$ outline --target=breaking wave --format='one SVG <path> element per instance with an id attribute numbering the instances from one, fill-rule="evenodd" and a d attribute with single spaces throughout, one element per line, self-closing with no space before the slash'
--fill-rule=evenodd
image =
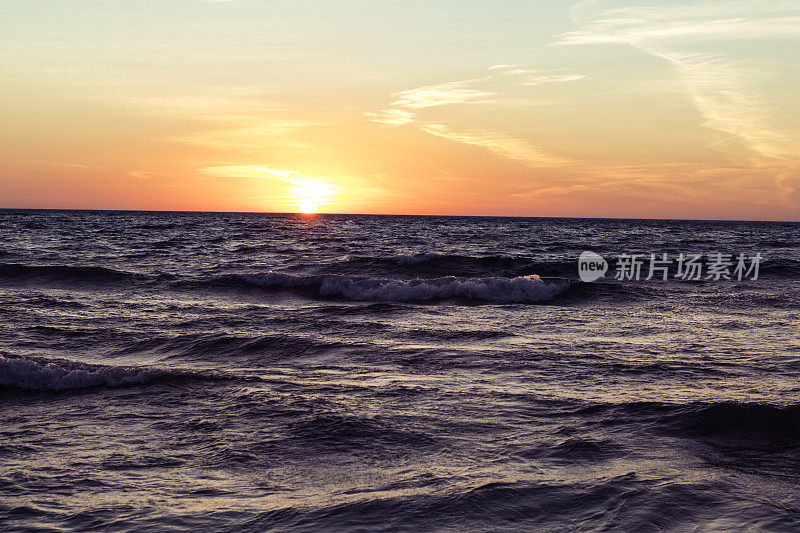
<path id="1" fill-rule="evenodd" d="M 221 377 L 185 370 L 152 368 L 148 367 L 117 366 L 90 364 L 59 359 L 51 360 L 37 358 L 19 357 L 0 355 L 0 387 L 40 391 L 57 391 L 98 387 L 119 387 L 148 384 L 156 382 L 219 379 Z"/>
<path id="2" fill-rule="evenodd" d="M 571 284 L 565 281 L 546 282 L 537 275 L 518 276 L 513 278 L 493 277 L 469 278 L 446 277 L 430 279 L 397 280 L 382 278 L 363 278 L 338 275 L 322 276 L 305 276 L 274 272 L 268 272 L 263 274 L 231 275 L 216 279 L 220 283 L 242 284 L 263 288 L 305 291 L 317 296 L 339 298 L 356 301 L 428 301 L 458 299 L 500 303 L 520 303 L 546 301 L 551 299 L 568 288 Z"/>
<path id="3" fill-rule="evenodd" d="M 326 273 L 349 274 L 357 274 L 374 276 L 389 275 L 412 275 L 416 277 L 442 277 L 450 275 L 468 277 L 498 276 L 505 277 L 522 276 L 533 271 L 541 275 L 552 276 L 573 275 L 576 271 L 575 260 L 545 261 L 528 256 L 514 255 L 487 255 L 477 256 L 452 254 L 418 253 L 416 254 L 399 254 L 391 256 L 350 256 L 331 264 L 318 266 Z"/>

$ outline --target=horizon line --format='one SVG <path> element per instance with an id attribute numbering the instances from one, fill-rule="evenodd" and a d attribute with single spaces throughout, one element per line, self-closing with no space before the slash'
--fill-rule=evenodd
<path id="1" fill-rule="evenodd" d="M 719 219 L 665 218 L 656 217 L 650 218 L 624 217 L 580 216 L 551 216 L 529 215 L 476 215 L 454 214 L 416 213 L 395 214 L 391 213 L 343 213 L 317 212 L 313 213 L 269 211 L 231 211 L 199 210 L 182 210 L 178 209 L 168 210 L 144 209 L 88 208 L 74 208 L 0 207 L 0 211 L 85 211 L 89 212 L 172 213 L 246 214 L 281 215 L 294 215 L 309 218 L 317 216 L 373 216 L 396 217 L 437 217 L 460 218 L 515 218 L 550 219 L 605 220 L 656 221 L 697 222 L 738 222 L 799 224 L 800 220 L 787 220 Z"/>

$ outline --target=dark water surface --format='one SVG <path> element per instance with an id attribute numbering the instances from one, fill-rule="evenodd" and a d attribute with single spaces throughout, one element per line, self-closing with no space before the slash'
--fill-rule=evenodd
<path id="1" fill-rule="evenodd" d="M 194 530 L 403 531 L 740 530 L 795 531 L 800 528 L 800 225 L 775 223 L 366 216 L 34 211 L 0 211 L 0 530 L 131 531 Z M 761 253 L 766 258 L 756 281 L 577 281 L 576 259 L 583 249 L 611 257 L 624 253 Z"/>

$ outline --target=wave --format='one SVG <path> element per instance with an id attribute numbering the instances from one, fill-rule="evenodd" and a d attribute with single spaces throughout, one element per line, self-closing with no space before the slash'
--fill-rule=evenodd
<path id="1" fill-rule="evenodd" d="M 460 278 L 452 276 L 430 279 L 397 280 L 384 278 L 366 278 L 337 275 L 321 276 L 317 275 L 303 276 L 270 271 L 262 274 L 236 275 L 223 276 L 215 280 L 219 284 L 242 284 L 255 287 L 299 291 L 322 297 L 340 298 L 353 301 L 391 301 L 395 302 L 414 301 L 468 300 L 498 303 L 526 303 L 550 300 L 568 288 L 572 284 L 566 281 L 546 282 L 536 274 L 511 278 L 496 277 Z"/>
<path id="2" fill-rule="evenodd" d="M 408 429 L 401 426 L 395 426 L 387 421 L 374 418 L 370 418 L 353 415 L 338 415 L 331 413 L 311 417 L 301 420 L 288 426 L 290 440 L 296 442 L 303 442 L 308 445 L 319 446 L 338 446 L 349 449 L 356 447 L 375 448 L 376 444 L 385 445 L 399 445 L 404 447 L 417 446 L 429 446 L 436 443 L 435 439 L 429 435 Z"/>
<path id="3" fill-rule="evenodd" d="M 598 462 L 622 456 L 625 451 L 621 446 L 608 439 L 598 439 L 575 437 L 571 437 L 558 443 L 539 444 L 528 449 L 523 449 L 517 453 L 525 459 L 550 459 L 560 461 L 567 461 L 571 463 L 582 462 Z"/>
<path id="4" fill-rule="evenodd" d="M 48 359 L 0 355 L 0 387 L 38 391 L 58 391 L 99 387 L 122 387 L 160 382 L 221 379 L 220 376 L 185 370 L 143 367 L 102 365 L 77 362 L 60 359 Z"/>
<path id="5" fill-rule="evenodd" d="M 48 281 L 53 282 L 70 281 L 99 283 L 106 282 L 112 283 L 146 278 L 142 275 L 98 266 L 41 265 L 29 265 L 13 263 L 0 263 L 0 279 L 15 281 Z"/>
<path id="6" fill-rule="evenodd" d="M 768 277 L 772 276 L 777 277 L 784 277 L 793 278 L 800 277 L 800 261 L 789 259 L 771 259 L 767 258 L 760 266 L 760 275 Z"/>
<path id="7" fill-rule="evenodd" d="M 562 277 L 577 278 L 577 254 L 573 257 L 561 255 L 544 260 L 536 257 L 516 255 L 498 255 L 476 256 L 451 254 L 417 253 L 378 257 L 374 256 L 350 256 L 334 263 L 318 265 L 319 271 L 326 274 L 364 275 L 376 277 L 386 276 L 409 277 L 443 277 L 449 275 L 463 277 L 484 277 L 488 276 L 509 277 L 523 276 L 532 272 L 545 277 Z M 760 275 L 795 278 L 800 276 L 800 261 L 791 258 L 773 257 L 766 254 L 760 265 Z M 613 278 L 613 269 L 618 257 L 611 255 L 606 255 L 612 270 L 605 279 Z M 708 257 L 703 255 L 702 262 L 705 271 L 712 260 Z M 732 275 L 736 262 L 737 253 L 731 253 L 733 264 L 730 269 Z M 677 252 L 673 252 L 671 258 L 677 262 Z M 642 252 L 645 257 L 650 256 Z M 750 264 L 748 258 L 746 266 Z"/>
<path id="8" fill-rule="evenodd" d="M 709 442 L 748 446 L 762 444 L 766 442 L 796 444 L 800 439 L 800 404 L 780 405 L 765 403 L 728 402 L 676 404 L 653 402 L 635 402 L 617 405 L 593 405 L 579 409 L 574 414 L 602 418 L 608 423 L 620 424 L 635 423 L 639 425 L 653 425 L 659 432 L 673 436 L 696 439 Z"/>
<path id="9" fill-rule="evenodd" d="M 588 476 L 553 480 L 546 479 L 493 480 L 461 476 L 448 478 L 429 475 L 412 478 L 408 483 L 379 485 L 373 492 L 354 493 L 362 497 L 341 503 L 333 502 L 321 506 L 285 507 L 269 511 L 259 516 L 259 529 L 299 529 L 305 531 L 563 531 L 632 531 L 693 530 L 692 524 L 707 521 L 708 510 L 726 503 L 720 482 L 656 480 L 635 472 L 611 473 L 601 477 Z M 767 527 L 775 516 L 766 503 L 747 513 L 738 509 L 728 510 L 726 523 L 747 524 L 738 529 L 776 529 Z M 421 487 L 426 490 L 405 495 L 396 488 Z M 788 518 L 789 530 L 796 523 L 790 509 L 779 509 Z"/>
<path id="10" fill-rule="evenodd" d="M 272 334 L 267 333 L 255 336 L 250 336 L 221 333 L 194 333 L 169 337 L 154 336 L 139 342 L 129 343 L 113 353 L 120 356 L 138 353 L 156 353 L 163 356 L 187 358 L 203 360 L 208 356 L 231 358 L 256 357 L 262 361 L 266 356 L 272 360 L 303 356 L 315 355 L 331 350 L 348 346 L 344 342 L 304 335 Z"/>
<path id="11" fill-rule="evenodd" d="M 450 275 L 468 277 L 497 276 L 504 277 L 517 277 L 532 272 L 547 276 L 559 276 L 576 273 L 576 261 L 538 261 L 528 256 L 500 255 L 474 256 L 453 254 L 417 253 L 378 257 L 372 256 L 350 256 L 343 260 L 332 264 L 321 266 L 328 273 L 362 274 L 381 276 L 397 274 L 411 274 L 418 276 L 440 277 Z"/>
<path id="12" fill-rule="evenodd" d="M 706 439 L 737 441 L 756 443 L 763 440 L 788 440 L 794 443 L 800 438 L 800 404 L 783 406 L 755 403 L 717 403 L 691 407 L 685 412 L 676 413 L 669 421 L 671 426 L 688 435 Z"/>

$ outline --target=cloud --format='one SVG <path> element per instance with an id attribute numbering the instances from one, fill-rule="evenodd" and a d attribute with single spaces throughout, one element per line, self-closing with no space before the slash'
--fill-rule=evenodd
<path id="1" fill-rule="evenodd" d="M 486 68 L 491 73 L 482 77 L 425 86 L 398 92 L 391 95 L 394 99 L 387 108 L 377 112 L 364 112 L 365 116 L 370 117 L 373 122 L 394 126 L 414 124 L 422 131 L 435 136 L 483 148 L 503 157 L 531 165 L 563 165 L 569 163 L 566 159 L 551 155 L 525 141 L 503 133 L 478 130 L 459 132 L 452 131 L 447 125 L 439 123 L 426 123 L 417 116 L 428 108 L 450 105 L 530 103 L 530 100 L 501 96 L 500 92 L 509 92 L 513 88 L 553 83 L 561 83 L 584 79 L 583 75 L 527 69 L 515 64 L 498 64 Z"/>
<path id="2" fill-rule="evenodd" d="M 731 1 L 679 2 L 653 6 L 625 6 L 600 10 L 601 5 L 610 3 L 593 0 L 576 4 L 571 11 L 573 20 L 581 26 L 577 29 L 563 34 L 554 44 L 561 45 L 570 45 L 608 43 L 634 44 L 641 41 L 668 40 L 700 40 L 759 38 L 798 34 L 798 23 L 800 19 L 800 6 L 795 2 L 776 0 L 768 3 L 756 0 Z"/>
<path id="3" fill-rule="evenodd" d="M 48 161 L 36 160 L 19 160 L 16 162 L 24 164 L 41 165 L 71 168 L 89 169 L 92 168 L 102 168 L 97 165 L 89 165 L 81 163 L 67 162 Z"/>
<path id="4" fill-rule="evenodd" d="M 769 3 L 757 1 L 686 3 L 644 7 L 621 7 L 597 11 L 602 2 L 593 0 L 577 4 L 571 13 L 580 27 L 561 36 L 554 45 L 595 45 L 605 43 L 627 44 L 670 64 L 681 77 L 687 94 L 702 117 L 704 126 L 716 133 L 710 147 L 738 158 L 749 157 L 752 164 L 764 164 L 766 159 L 783 159 L 792 157 L 798 147 L 791 142 L 792 136 L 769 123 L 769 117 L 778 111 L 759 79 L 764 73 L 753 60 L 756 54 L 736 57 L 735 51 L 725 46 L 714 46 L 714 53 L 702 52 L 702 43 L 710 41 L 800 37 L 800 7 L 797 3 L 778 0 Z"/>
<path id="5" fill-rule="evenodd" d="M 797 35 L 800 16 L 765 18 L 754 20 L 731 18 L 702 21 L 692 20 L 669 20 L 662 17 L 652 20 L 636 17 L 625 17 L 615 20 L 602 20 L 591 24 L 589 28 L 564 34 L 555 44 L 564 45 L 573 45 L 607 43 L 635 44 L 643 41 L 666 40 L 675 38 L 701 40 L 725 39 L 731 37 L 739 39 L 773 37 L 781 35 Z"/>
<path id="6" fill-rule="evenodd" d="M 265 178 L 270 179 L 288 180 L 297 173 L 293 171 L 271 169 L 263 166 L 249 165 L 225 165 L 221 166 L 212 166 L 199 169 L 200 172 L 212 177 L 233 178 L 254 178 L 261 179 Z"/>
<path id="7" fill-rule="evenodd" d="M 741 144 L 759 157 L 783 159 L 791 152 L 789 137 L 767 124 L 765 119 L 773 108 L 757 89 L 750 87 L 746 81 L 752 74 L 730 62 L 713 56 L 650 50 L 652 54 L 669 61 L 684 77 L 688 93 L 702 117 L 706 127 L 739 140 L 735 141 L 720 136 L 712 147 L 722 150 L 738 149 L 736 145 Z"/>
<path id="8" fill-rule="evenodd" d="M 488 70 L 499 70 L 514 69 L 522 66 L 523 65 L 515 64 L 499 64 L 488 67 Z"/>
<path id="9" fill-rule="evenodd" d="M 460 132 L 456 132 L 442 124 L 426 124 L 421 126 L 422 130 L 432 135 L 454 141 L 483 148 L 502 157 L 521 162 L 535 167 L 546 166 L 560 166 L 570 164 L 569 160 L 548 154 L 538 147 L 532 145 L 526 141 L 503 133 L 480 130 L 472 130 Z"/>
<path id="10" fill-rule="evenodd" d="M 209 148 L 230 150 L 255 149 L 263 148 L 267 139 L 271 145 L 287 148 L 304 147 L 303 143 L 294 139 L 292 135 L 305 128 L 329 125 L 331 123 L 313 120 L 289 120 L 265 118 L 246 116 L 228 116 L 223 119 L 227 126 L 193 132 L 179 137 L 167 138 L 171 141 Z"/>
<path id="11" fill-rule="evenodd" d="M 514 78 L 506 82 L 518 86 L 533 86 L 548 83 L 561 83 L 574 81 L 585 79 L 586 75 L 574 74 L 569 74 L 557 71 L 525 68 L 523 65 L 505 64 L 501 64 L 488 67 L 488 71 L 497 71 L 483 79 L 488 80 L 496 79 L 500 76 Z"/>
<path id="12" fill-rule="evenodd" d="M 467 86 L 481 80 L 464 80 L 435 85 L 431 85 L 403 91 L 393 94 L 396 99 L 389 105 L 405 108 L 417 109 L 469 102 L 479 101 L 493 95 L 491 91 L 467 88 Z"/>
<path id="13" fill-rule="evenodd" d="M 562 83 L 584 79 L 584 75 L 572 74 L 574 75 L 533 75 L 525 76 L 522 81 L 518 83 L 518 85 L 525 86 L 533 86 L 548 83 Z"/>
<path id="14" fill-rule="evenodd" d="M 389 103 L 389 108 L 376 112 L 366 112 L 365 115 L 371 117 L 374 122 L 396 126 L 415 122 L 418 112 L 424 109 L 449 105 L 464 104 L 483 104 L 509 102 L 511 98 L 499 95 L 501 91 L 507 92 L 513 87 L 539 85 L 549 83 L 561 83 L 579 80 L 586 77 L 582 75 L 527 69 L 519 65 L 499 64 L 487 68 L 492 73 L 482 77 L 431 85 L 400 91 L 391 95 L 395 99 Z"/>
<path id="15" fill-rule="evenodd" d="M 365 113 L 366 116 L 373 117 L 371 121 L 390 125 L 397 126 L 414 122 L 415 113 L 400 109 L 387 109 L 377 112 L 369 112 Z"/>

